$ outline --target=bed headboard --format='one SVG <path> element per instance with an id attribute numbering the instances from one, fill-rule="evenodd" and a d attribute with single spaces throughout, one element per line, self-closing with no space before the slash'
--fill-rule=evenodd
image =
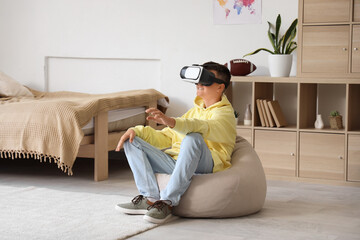
<path id="1" fill-rule="evenodd" d="M 89 93 L 109 93 L 119 91 L 154 88 L 155 89 L 160 89 L 161 63 L 160 59 L 142 59 L 120 58 L 94 58 L 72 57 L 67 57 L 45 56 L 45 91 L 69 91 Z"/>

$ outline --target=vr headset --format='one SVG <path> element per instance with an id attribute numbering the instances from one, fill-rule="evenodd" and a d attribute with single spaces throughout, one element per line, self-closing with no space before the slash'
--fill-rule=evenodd
<path id="1" fill-rule="evenodd" d="M 215 77 L 215 74 L 205 69 L 203 66 L 199 65 L 194 65 L 190 66 L 186 66 L 181 69 L 180 73 L 180 77 L 185 81 L 196 84 L 201 84 L 205 86 L 209 86 L 213 84 L 214 83 L 225 84 L 225 88 L 227 88 L 228 84 L 224 81 Z"/>

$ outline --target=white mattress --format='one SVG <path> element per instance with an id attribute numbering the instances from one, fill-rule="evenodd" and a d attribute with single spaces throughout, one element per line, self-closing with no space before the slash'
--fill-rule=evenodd
<path id="1" fill-rule="evenodd" d="M 131 108 L 123 109 L 112 110 L 108 112 L 109 132 L 116 131 L 124 130 L 128 128 L 129 127 L 145 123 L 145 107 L 139 107 L 135 108 Z M 94 130 L 93 131 L 94 125 L 94 119 L 92 119 L 89 123 L 85 125 L 82 129 L 83 130 L 85 135 L 92 134 L 93 134 Z"/>

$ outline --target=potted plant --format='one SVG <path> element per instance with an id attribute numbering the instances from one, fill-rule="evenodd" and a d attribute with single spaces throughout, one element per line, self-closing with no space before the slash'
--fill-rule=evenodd
<path id="1" fill-rule="evenodd" d="M 269 26 L 268 31 L 268 37 L 270 41 L 274 51 L 264 48 L 260 48 L 252 52 L 245 55 L 246 56 L 253 55 L 261 51 L 265 51 L 271 53 L 268 58 L 269 64 L 270 75 L 273 77 L 288 77 L 290 73 L 291 69 L 292 61 L 292 57 L 291 53 L 297 48 L 297 44 L 295 38 L 297 33 L 296 29 L 298 21 L 298 19 L 295 19 L 287 30 L 283 36 L 280 36 L 281 18 L 280 13 L 277 17 L 275 26 L 269 22 L 268 23 Z"/>
<path id="2" fill-rule="evenodd" d="M 334 111 L 330 112 L 329 120 L 331 129 L 337 129 L 335 130 L 341 129 L 343 128 L 342 121 L 342 117 L 339 113 L 338 111 Z"/>

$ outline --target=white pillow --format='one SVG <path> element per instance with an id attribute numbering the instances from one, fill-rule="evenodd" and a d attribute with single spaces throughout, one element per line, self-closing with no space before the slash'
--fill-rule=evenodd
<path id="1" fill-rule="evenodd" d="M 25 87 L 9 76 L 0 71 L 0 96 L 7 97 L 34 97 L 34 95 Z"/>

